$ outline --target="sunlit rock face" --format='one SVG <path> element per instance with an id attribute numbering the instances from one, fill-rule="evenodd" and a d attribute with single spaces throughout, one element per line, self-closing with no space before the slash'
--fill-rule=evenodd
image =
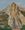
<path id="1" fill-rule="evenodd" d="M 16 17 L 18 9 L 17 11 L 17 5 L 13 2 L 11 5 L 10 11 L 10 15 L 14 17 Z"/>
<path id="2" fill-rule="evenodd" d="M 11 9 L 15 10 L 16 8 L 16 4 L 13 2 L 11 5 Z"/>
<path id="3" fill-rule="evenodd" d="M 10 25 L 12 27 L 19 27 L 20 29 L 21 25 L 21 21 L 20 23 L 21 20 L 18 19 L 20 19 L 19 16 L 19 11 L 17 10 L 19 10 L 16 4 L 14 3 L 12 3 L 10 9 L 9 8 L 10 15 L 9 16 L 8 25 Z"/>

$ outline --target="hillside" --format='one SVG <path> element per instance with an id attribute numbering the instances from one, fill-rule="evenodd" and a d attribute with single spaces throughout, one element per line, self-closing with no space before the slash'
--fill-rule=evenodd
<path id="1" fill-rule="evenodd" d="M 5 8 L 5 9 L 2 9 L 0 10 L 0 19 L 3 17 L 4 19 L 5 20 L 4 23 L 6 22 L 6 24 L 5 25 L 10 25 L 12 28 L 15 28 L 15 27 L 17 28 L 18 27 L 18 28 L 21 28 L 22 27 L 22 25 L 25 25 L 25 9 L 24 9 L 20 7 L 17 4 L 13 2 L 13 3 L 12 3 Z M 6 19 L 8 20 L 6 21 Z M 1 15 L 3 15 L 1 16 Z M 4 15 L 5 15 L 5 16 Z M 4 17 L 3 16 L 4 16 Z M 5 17 L 6 17 L 6 18 Z M 1 21 L 1 20 L 0 20 Z"/>

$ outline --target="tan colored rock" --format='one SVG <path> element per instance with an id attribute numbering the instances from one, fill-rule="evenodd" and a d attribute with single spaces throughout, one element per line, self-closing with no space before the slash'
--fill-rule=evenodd
<path id="1" fill-rule="evenodd" d="M 20 14 L 19 11 L 19 9 L 16 9 L 19 7 L 14 3 L 13 2 L 9 8 L 8 6 L 7 10 L 5 9 L 4 8 L 4 12 L 8 14 L 10 16 L 14 17 L 19 16 L 19 17 L 21 20 L 23 25 L 24 23 L 25 25 L 25 18 L 22 14 L 21 12 Z M 19 13 L 19 14 L 18 16 L 18 13 Z M 20 9 L 20 11 L 21 11 L 21 10 Z M 23 23 L 23 21 L 24 21 L 24 22 Z M 18 12 L 17 12 L 17 11 L 18 11 Z"/>

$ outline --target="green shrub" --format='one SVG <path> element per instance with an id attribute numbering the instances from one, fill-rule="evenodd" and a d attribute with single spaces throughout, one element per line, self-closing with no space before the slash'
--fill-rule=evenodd
<path id="1" fill-rule="evenodd" d="M 21 29 L 21 30 L 25 30 L 25 25 L 23 25 Z"/>
<path id="2" fill-rule="evenodd" d="M 0 27 L 0 30 L 12 30 L 12 29 L 9 25 L 8 27 L 6 26 L 3 28 Z"/>

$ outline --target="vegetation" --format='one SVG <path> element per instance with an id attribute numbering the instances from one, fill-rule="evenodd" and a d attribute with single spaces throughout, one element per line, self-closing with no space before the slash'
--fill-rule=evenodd
<path id="1" fill-rule="evenodd" d="M 23 25 L 21 29 L 21 30 L 25 30 L 25 25 Z"/>
<path id="2" fill-rule="evenodd" d="M 10 26 L 2 28 L 0 26 L 0 30 L 12 30 Z"/>

